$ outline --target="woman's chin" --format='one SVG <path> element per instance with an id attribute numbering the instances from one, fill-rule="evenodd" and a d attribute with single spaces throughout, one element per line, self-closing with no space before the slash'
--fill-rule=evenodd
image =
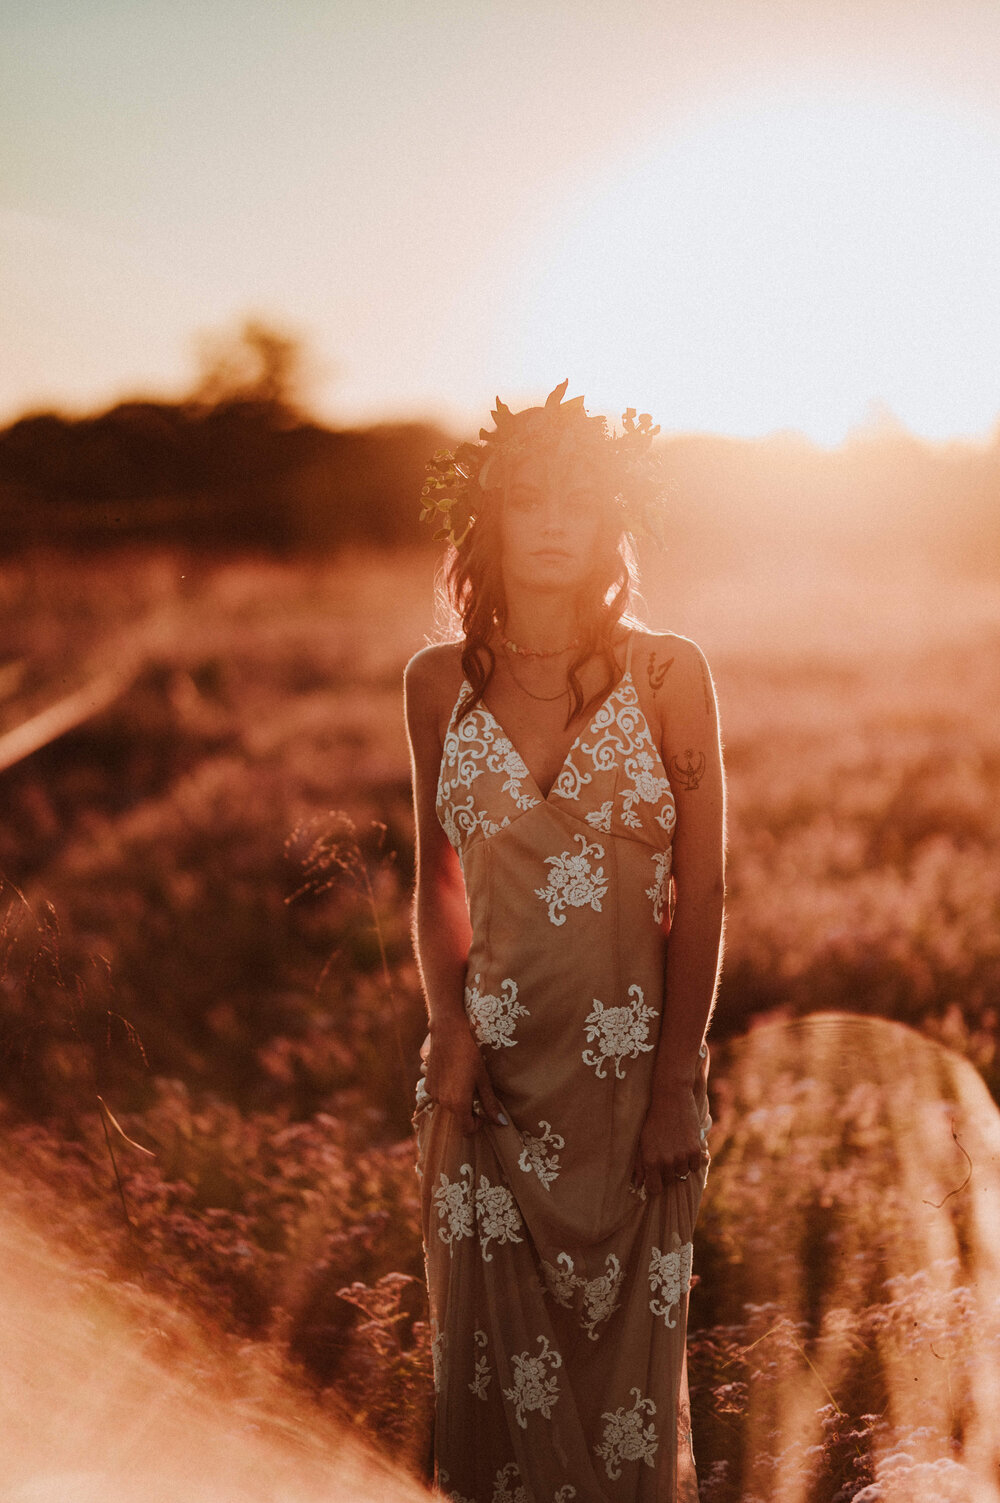
<path id="1" fill-rule="evenodd" d="M 577 560 L 564 556 L 554 556 L 534 558 L 526 562 L 524 569 L 519 572 L 517 581 L 522 587 L 543 590 L 576 590 L 584 583 L 584 573 Z"/>

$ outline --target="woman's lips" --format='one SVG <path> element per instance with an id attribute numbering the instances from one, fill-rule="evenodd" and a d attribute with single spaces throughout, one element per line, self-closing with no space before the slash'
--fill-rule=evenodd
<path id="1" fill-rule="evenodd" d="M 569 559 L 572 555 L 566 550 L 555 548 L 548 548 L 533 551 L 532 556 L 540 558 L 563 559 Z"/>

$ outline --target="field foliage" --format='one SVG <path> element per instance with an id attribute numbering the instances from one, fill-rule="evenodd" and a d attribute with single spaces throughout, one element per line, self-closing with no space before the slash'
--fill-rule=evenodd
<path id="1" fill-rule="evenodd" d="M 413 835 L 400 687 L 403 662 L 433 629 L 431 557 L 419 551 L 302 562 L 130 549 L 82 560 L 49 549 L 19 556 L 0 580 L 0 734 L 80 684 L 142 630 L 150 643 L 132 686 L 109 708 L 0 774 L 0 1025 L 4 1153 L 48 1230 L 87 1263 L 192 1310 L 206 1324 L 278 1352 L 315 1394 L 423 1475 L 427 1464 L 430 1377 L 410 1112 L 425 1018 L 408 937 Z M 719 692 L 729 784 L 729 887 L 725 968 L 713 1033 L 716 1126 L 692 1303 L 691 1386 L 704 1503 L 961 1497 L 995 1460 L 982 1433 L 983 1396 L 995 1381 L 998 1281 L 976 1194 L 997 1173 L 1000 793 L 1000 590 L 912 565 L 845 571 L 770 550 L 720 574 L 678 557 L 646 581 L 652 622 L 693 635 L 708 652 Z M 926 1376 L 918 1399 L 901 1397 L 913 1369 Z"/>

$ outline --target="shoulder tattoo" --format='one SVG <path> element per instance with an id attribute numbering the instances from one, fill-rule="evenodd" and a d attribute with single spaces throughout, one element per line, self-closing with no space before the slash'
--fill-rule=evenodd
<path id="1" fill-rule="evenodd" d="M 647 661 L 647 676 L 650 687 L 654 694 L 661 688 L 667 673 L 674 662 L 672 657 L 658 664 L 655 653 L 651 652 Z"/>

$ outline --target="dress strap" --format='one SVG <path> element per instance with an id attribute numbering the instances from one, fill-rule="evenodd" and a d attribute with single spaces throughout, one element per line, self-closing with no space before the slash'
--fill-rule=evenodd
<path id="1" fill-rule="evenodd" d="M 630 629 L 628 641 L 625 664 L 625 675 L 631 674 L 632 657 L 635 635 L 635 631 Z"/>

